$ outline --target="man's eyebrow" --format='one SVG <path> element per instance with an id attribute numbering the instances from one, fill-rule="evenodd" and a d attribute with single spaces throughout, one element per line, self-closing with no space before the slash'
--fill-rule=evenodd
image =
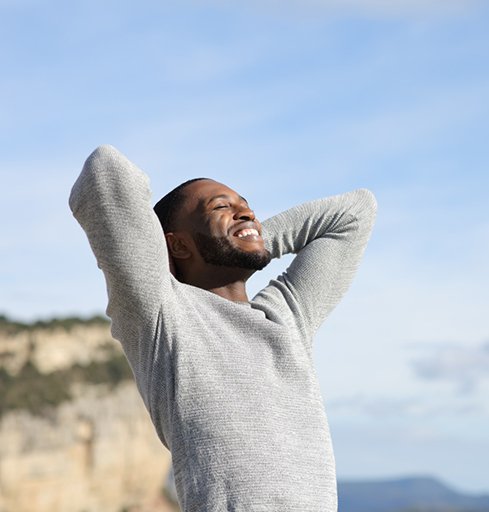
<path id="1" fill-rule="evenodd" d="M 233 199 L 227 194 L 220 194 L 212 197 L 207 201 L 207 204 L 210 204 L 213 200 L 221 198 L 229 199 Z M 238 195 L 239 199 L 243 201 L 247 204 L 248 204 L 248 201 L 242 196 Z"/>

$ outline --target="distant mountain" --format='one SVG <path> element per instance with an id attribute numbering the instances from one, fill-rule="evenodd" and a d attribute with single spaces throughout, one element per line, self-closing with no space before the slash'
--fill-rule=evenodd
<path id="1" fill-rule="evenodd" d="M 343 481 L 338 483 L 339 505 L 339 512 L 489 512 L 489 495 L 475 496 L 461 494 L 451 489 L 434 478 L 424 477 L 379 481 Z"/>

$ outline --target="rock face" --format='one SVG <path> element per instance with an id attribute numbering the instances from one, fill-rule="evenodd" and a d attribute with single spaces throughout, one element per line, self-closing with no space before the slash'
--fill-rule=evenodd
<path id="1" fill-rule="evenodd" d="M 112 339 L 109 327 L 107 322 L 81 323 L 73 325 L 68 329 L 61 327 L 21 328 L 15 331 L 0 328 L 0 366 L 13 375 L 17 374 L 27 361 L 31 361 L 41 373 L 48 373 L 69 368 L 75 364 L 87 364 L 93 361 L 102 361 L 107 359 L 113 350 L 120 350 L 119 344 Z"/>
<path id="2" fill-rule="evenodd" d="M 31 414 L 25 410 L 9 410 L 0 419 L 0 512 L 108 512 L 173 510 L 166 505 L 162 493 L 170 466 L 170 456 L 157 437 L 134 383 L 125 379 L 115 387 L 105 384 L 91 385 L 78 382 L 72 392 L 72 399 L 47 409 L 41 416 Z M 69 331 L 54 331 L 50 333 L 48 329 L 0 336 L 0 368 L 14 375 L 29 360 L 41 371 L 47 373 L 108 356 L 115 349 L 107 350 L 107 346 L 111 344 L 120 350 L 115 342 L 111 341 L 108 325 L 88 326 L 79 325 Z"/>

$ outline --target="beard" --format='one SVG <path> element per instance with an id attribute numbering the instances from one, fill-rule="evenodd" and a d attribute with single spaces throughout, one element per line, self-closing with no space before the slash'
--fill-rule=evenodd
<path id="1" fill-rule="evenodd" d="M 244 251 L 232 245 L 227 237 L 215 237 L 199 233 L 195 233 L 194 240 L 201 255 L 206 263 L 221 266 L 254 270 L 262 270 L 271 261 L 272 257 L 269 251 L 265 249 L 258 252 L 250 252 Z"/>

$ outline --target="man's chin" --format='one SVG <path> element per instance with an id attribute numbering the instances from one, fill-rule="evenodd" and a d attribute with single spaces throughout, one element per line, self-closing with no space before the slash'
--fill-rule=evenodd
<path id="1" fill-rule="evenodd" d="M 212 237 L 202 234 L 196 234 L 194 239 L 198 249 L 202 257 L 206 263 L 220 266 L 224 266 L 232 268 L 238 268 L 257 271 L 266 267 L 271 260 L 271 253 L 263 247 L 254 251 L 246 250 L 234 243 L 231 243 L 227 237 Z"/>
<path id="2" fill-rule="evenodd" d="M 250 259 L 249 257 L 250 267 L 243 267 L 253 270 L 257 271 L 261 270 L 267 266 L 270 262 L 272 258 L 270 252 L 264 249 L 258 252 L 249 253 Z"/>
<path id="3" fill-rule="evenodd" d="M 231 254 L 222 255 L 218 258 L 213 260 L 215 264 L 232 268 L 236 268 L 255 271 L 259 271 L 266 267 L 271 262 L 271 256 L 268 250 L 262 249 L 264 250 L 251 252 L 245 251 L 237 251 Z"/>

